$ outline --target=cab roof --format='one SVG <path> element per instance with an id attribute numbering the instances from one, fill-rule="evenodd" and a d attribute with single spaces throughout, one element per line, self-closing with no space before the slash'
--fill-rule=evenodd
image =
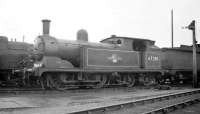
<path id="1" fill-rule="evenodd" d="M 155 43 L 155 41 L 147 39 L 139 38 L 127 37 L 121 36 L 111 35 L 111 37 L 107 38 L 104 39 L 99 42 L 105 42 L 103 41 L 115 38 L 121 38 L 119 39 L 123 38 L 122 39 L 135 40 L 147 41 L 150 42 Z"/>

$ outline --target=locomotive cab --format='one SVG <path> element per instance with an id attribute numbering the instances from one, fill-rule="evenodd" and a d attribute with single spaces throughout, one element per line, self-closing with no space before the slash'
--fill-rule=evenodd
<path id="1" fill-rule="evenodd" d="M 150 40 L 146 39 L 135 38 L 125 37 L 121 37 L 114 35 L 113 35 L 109 38 L 105 39 L 100 42 L 104 43 L 113 44 L 117 45 L 120 50 L 127 50 L 137 52 L 141 53 L 140 54 L 141 68 L 148 69 L 161 69 L 161 53 L 160 48 L 159 48 L 155 45 L 155 41 Z"/>

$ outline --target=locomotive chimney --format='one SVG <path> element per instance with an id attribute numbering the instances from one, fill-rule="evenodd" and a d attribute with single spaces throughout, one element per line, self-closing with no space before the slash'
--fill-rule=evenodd
<path id="1" fill-rule="evenodd" d="M 88 34 L 86 30 L 82 29 L 78 31 L 77 34 L 77 40 L 80 41 L 86 41 L 87 43 L 88 39 Z"/>
<path id="2" fill-rule="evenodd" d="M 49 27 L 50 29 L 50 23 L 51 21 L 47 19 L 43 19 L 45 20 L 42 20 L 43 24 L 43 35 L 49 35 L 49 29 L 50 31 Z"/>

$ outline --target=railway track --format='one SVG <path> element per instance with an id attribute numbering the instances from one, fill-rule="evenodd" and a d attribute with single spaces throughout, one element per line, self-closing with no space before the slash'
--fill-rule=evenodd
<path id="1" fill-rule="evenodd" d="M 82 92 L 80 93 L 94 92 L 107 91 L 112 90 L 110 91 L 120 90 L 131 91 L 129 92 L 134 91 L 136 91 L 138 88 L 138 87 L 133 88 L 121 87 L 117 87 L 119 88 L 112 87 L 114 88 L 106 88 L 90 89 L 82 89 L 76 88 L 65 90 L 45 90 L 41 88 L 1 88 L 0 90 L 0 94 L 12 94 L 16 95 L 25 94 L 42 94 L 57 93 L 78 93 Z M 139 86 L 139 89 L 141 89 L 141 86 L 140 88 Z M 143 90 L 144 89 L 146 88 L 142 88 Z"/>
<path id="2" fill-rule="evenodd" d="M 183 107 L 191 105 L 200 102 L 200 89 L 196 89 L 198 90 L 195 90 L 184 92 L 166 95 L 165 95 L 154 97 L 143 99 L 137 100 L 132 102 L 128 102 L 112 105 L 100 107 L 92 108 L 85 110 L 74 111 L 67 113 L 70 114 L 111 114 L 148 114 L 165 113 L 173 111 L 177 109 L 183 108 Z"/>
<path id="3" fill-rule="evenodd" d="M 48 94 L 46 95 L 51 94 L 59 94 L 66 93 L 70 94 L 77 93 L 83 93 L 96 92 L 94 93 L 98 92 L 113 91 L 118 91 L 133 92 L 139 90 L 154 89 L 152 90 L 156 89 L 155 90 L 158 88 L 152 87 L 135 86 L 134 88 L 120 87 L 103 88 L 93 89 L 89 88 L 91 89 L 84 89 L 76 88 L 65 90 L 59 91 L 61 90 L 47 90 L 40 88 L 0 88 L 0 96 L 11 95 L 15 95 L 32 94 L 37 94 L 41 95 L 44 94 L 42 95 Z M 187 88 L 191 88 L 189 87 L 173 87 L 170 89 L 175 90 L 179 90 Z"/>
<path id="4" fill-rule="evenodd" d="M 43 90 L 44 89 L 36 88 L 2 88 L 4 89 L 0 89 L 0 94 L 18 94 L 29 93 L 42 92 Z"/>

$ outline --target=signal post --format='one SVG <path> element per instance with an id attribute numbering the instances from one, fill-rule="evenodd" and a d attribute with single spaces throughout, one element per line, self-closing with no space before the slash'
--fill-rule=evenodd
<path id="1" fill-rule="evenodd" d="M 190 30 L 192 30 L 193 36 L 193 87 L 196 88 L 198 87 L 197 74 L 197 67 L 196 52 L 196 41 L 197 43 L 196 39 L 195 26 L 195 20 L 193 20 L 187 28 Z"/>

